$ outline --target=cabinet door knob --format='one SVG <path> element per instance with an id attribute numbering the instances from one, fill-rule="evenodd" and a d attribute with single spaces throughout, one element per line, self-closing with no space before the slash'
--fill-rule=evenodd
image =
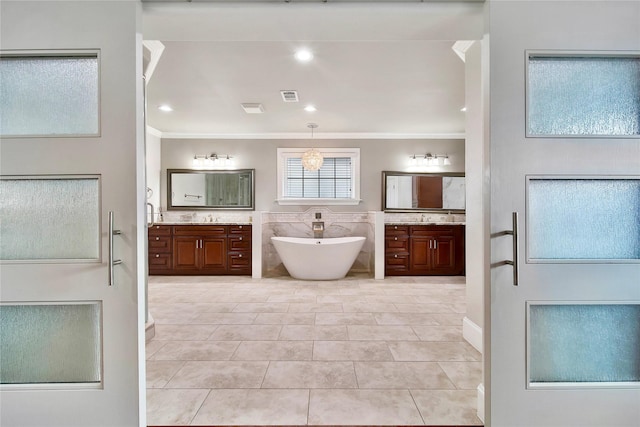
<path id="1" fill-rule="evenodd" d="M 155 257 L 158 258 L 159 258 L 159 254 L 156 254 Z"/>
<path id="2" fill-rule="evenodd" d="M 239 258 L 242 258 L 244 256 L 241 254 L 239 254 Z"/>
<path id="3" fill-rule="evenodd" d="M 399 239 L 396 237 L 393 239 L 397 241 Z"/>
<path id="4" fill-rule="evenodd" d="M 243 237 L 240 237 L 239 240 L 242 241 L 243 239 Z"/>
<path id="5" fill-rule="evenodd" d="M 394 226 L 394 230 L 395 228 L 397 231 L 398 227 L 399 226 Z"/>
<path id="6" fill-rule="evenodd" d="M 242 229 L 244 227 L 241 225 L 240 224 L 239 229 Z"/>
<path id="7" fill-rule="evenodd" d="M 394 258 L 397 258 L 399 256 L 396 254 L 395 253 Z"/>
<path id="8" fill-rule="evenodd" d="M 159 237 L 156 237 L 155 240 L 158 241 L 159 239 Z"/>

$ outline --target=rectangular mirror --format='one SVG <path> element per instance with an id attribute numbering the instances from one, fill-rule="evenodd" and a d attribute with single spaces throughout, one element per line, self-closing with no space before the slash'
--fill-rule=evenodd
<path id="1" fill-rule="evenodd" d="M 382 211 L 389 211 L 403 212 L 412 211 L 440 211 L 465 212 L 465 173 L 412 173 L 404 172 L 382 171 Z"/>
<path id="2" fill-rule="evenodd" d="M 167 206 L 169 210 L 198 209 L 254 210 L 254 169 L 228 170 L 214 170 L 168 169 L 167 174 L 168 201 Z"/>

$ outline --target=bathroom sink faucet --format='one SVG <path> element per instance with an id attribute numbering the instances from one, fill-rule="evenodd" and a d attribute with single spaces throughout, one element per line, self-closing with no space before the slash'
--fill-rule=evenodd
<path id="1" fill-rule="evenodd" d="M 324 222 L 319 221 L 315 221 L 313 222 L 312 223 L 312 229 L 314 238 L 319 239 L 323 238 L 324 226 Z"/>

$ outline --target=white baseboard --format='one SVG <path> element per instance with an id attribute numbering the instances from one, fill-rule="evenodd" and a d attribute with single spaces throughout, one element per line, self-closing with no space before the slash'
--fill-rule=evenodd
<path id="1" fill-rule="evenodd" d="M 148 320 L 146 324 L 145 325 L 145 342 L 149 342 L 155 335 L 155 322 L 153 318 L 149 312 L 148 316 Z"/>
<path id="2" fill-rule="evenodd" d="M 465 316 L 463 320 L 463 338 L 473 346 L 477 350 L 482 354 L 482 340 L 483 342 L 482 335 L 483 333 L 481 328 L 467 317 Z"/>
<path id="3" fill-rule="evenodd" d="M 484 403 L 484 386 L 485 385 L 481 384 L 477 387 L 478 396 L 477 394 L 477 415 L 482 421 L 484 423 L 485 414 Z"/>

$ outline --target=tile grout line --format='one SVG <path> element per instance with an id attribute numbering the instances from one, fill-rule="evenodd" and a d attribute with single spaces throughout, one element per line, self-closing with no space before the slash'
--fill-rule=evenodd
<path id="1" fill-rule="evenodd" d="M 190 419 L 187 425 L 193 425 L 192 423 L 196 417 L 206 401 L 211 394 L 213 390 L 214 389 L 209 389 L 209 390 L 206 395 L 202 402 L 198 407 L 194 414 Z"/>
<path id="2" fill-rule="evenodd" d="M 407 389 L 418 412 L 422 421 L 423 425 L 426 425 L 426 421 L 424 419 L 422 412 L 418 406 L 414 396 L 411 389 Z"/>

